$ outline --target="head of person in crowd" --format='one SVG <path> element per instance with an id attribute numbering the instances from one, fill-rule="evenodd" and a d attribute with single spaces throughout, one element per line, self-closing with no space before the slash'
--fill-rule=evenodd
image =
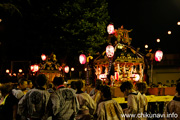
<path id="1" fill-rule="evenodd" d="M 162 85 L 163 87 L 162 82 L 158 82 L 157 85 L 158 87 L 162 87 Z"/>
<path id="2" fill-rule="evenodd" d="M 54 77 L 53 82 L 53 86 L 54 84 L 55 89 L 59 89 L 57 88 L 61 85 L 62 86 L 64 86 L 64 81 L 62 77 Z"/>
<path id="3" fill-rule="evenodd" d="M 33 88 L 33 84 L 31 80 L 27 80 L 27 88 L 32 89 Z"/>
<path id="4" fill-rule="evenodd" d="M 128 96 L 128 94 L 134 91 L 132 82 L 128 81 L 125 81 L 124 83 L 123 81 L 120 87 L 120 89 L 124 94 L 126 96 Z"/>
<path id="5" fill-rule="evenodd" d="M 3 83 L 5 84 L 1 84 L 0 87 L 0 92 L 2 96 L 3 97 L 4 97 L 10 93 L 11 93 L 12 89 L 13 89 L 13 85 L 10 83 Z"/>
<path id="6" fill-rule="evenodd" d="M 180 82 L 178 82 L 176 86 L 176 92 L 177 90 L 179 97 L 180 95 Z"/>
<path id="7" fill-rule="evenodd" d="M 141 94 L 145 94 L 147 91 L 147 84 L 144 82 L 137 82 L 136 85 L 136 90 L 140 92 Z"/>
<path id="8" fill-rule="evenodd" d="M 95 85 L 95 89 L 100 90 L 101 86 L 103 85 L 102 80 L 98 79 L 97 78 Z"/>
<path id="9" fill-rule="evenodd" d="M 112 99 L 110 87 L 106 85 L 101 86 L 101 90 L 100 88 L 101 92 L 102 98 L 104 100 L 111 100 Z"/>
<path id="10" fill-rule="evenodd" d="M 28 84 L 26 79 L 24 78 L 22 78 L 18 80 L 18 88 L 22 90 L 26 90 L 27 86 L 27 84 Z"/>
<path id="11" fill-rule="evenodd" d="M 82 92 L 83 84 L 82 80 L 79 80 L 77 81 L 76 81 L 75 85 L 76 83 L 77 93 L 82 93 L 83 91 Z"/>
<path id="12" fill-rule="evenodd" d="M 36 78 L 36 82 L 35 80 L 36 86 L 38 88 L 42 88 L 46 89 L 47 87 L 47 77 L 43 74 L 39 74 Z"/>
<path id="13" fill-rule="evenodd" d="M 76 81 L 72 81 L 71 84 L 71 88 L 75 90 L 76 90 Z"/>

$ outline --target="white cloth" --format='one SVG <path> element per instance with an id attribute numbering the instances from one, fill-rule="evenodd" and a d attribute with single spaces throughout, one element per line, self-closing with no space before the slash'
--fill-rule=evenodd
<path id="1" fill-rule="evenodd" d="M 128 115 L 133 114 L 136 116 L 139 114 L 143 114 L 144 110 L 144 101 L 141 100 L 143 100 L 141 94 L 142 93 L 136 92 L 132 92 L 134 93 L 130 93 L 128 96 L 127 101 L 127 109 L 124 110 L 125 114 L 130 114 Z M 143 118 L 135 117 L 130 117 L 126 119 L 130 119 L 131 120 L 131 119 L 136 120 L 137 119 L 141 119 Z"/>
<path id="2" fill-rule="evenodd" d="M 46 90 L 34 89 L 36 88 L 29 90 L 20 100 L 18 104 L 18 114 L 22 115 L 20 116 L 25 116 L 26 118 L 30 117 L 28 118 L 41 118 L 42 120 L 47 119 L 47 117 L 46 112 L 48 108 L 47 107 L 48 102 L 50 97 L 50 93 Z"/>
<path id="3" fill-rule="evenodd" d="M 79 93 L 81 94 L 76 94 L 80 107 L 80 113 L 78 113 L 77 117 L 75 117 L 79 119 L 83 117 L 83 115 L 91 114 L 92 116 L 94 114 L 96 109 L 96 105 L 95 101 L 91 98 L 89 94 L 85 93 Z"/>
<path id="4" fill-rule="evenodd" d="M 74 114 L 74 117 L 77 113 L 79 109 L 79 104 L 77 100 L 76 95 L 74 90 L 70 88 L 59 88 L 59 89 L 55 91 L 55 92 L 51 94 L 50 101 L 52 106 L 53 120 L 69 120 Z"/>
<path id="5" fill-rule="evenodd" d="M 122 117 L 123 111 L 120 105 L 114 100 L 107 100 L 109 101 L 104 101 L 99 103 L 97 111 L 97 118 L 98 116 L 97 120 L 125 120 L 125 117 Z"/>
<path id="6" fill-rule="evenodd" d="M 180 96 L 176 96 L 172 99 L 174 100 L 172 100 L 168 103 L 167 104 L 165 108 L 165 115 L 167 116 L 165 116 L 167 120 L 180 120 Z M 169 116 L 173 114 L 174 114 L 173 116 Z M 178 116 L 176 119 L 175 116 Z"/>
<path id="7" fill-rule="evenodd" d="M 12 92 L 13 95 L 18 99 L 22 98 L 24 95 L 23 91 L 21 90 L 13 89 Z"/>

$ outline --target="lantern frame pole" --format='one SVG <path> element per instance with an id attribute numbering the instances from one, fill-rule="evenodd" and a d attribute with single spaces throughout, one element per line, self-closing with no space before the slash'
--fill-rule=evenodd
<path id="1" fill-rule="evenodd" d="M 153 85 L 153 62 L 151 62 L 151 82 Z"/>

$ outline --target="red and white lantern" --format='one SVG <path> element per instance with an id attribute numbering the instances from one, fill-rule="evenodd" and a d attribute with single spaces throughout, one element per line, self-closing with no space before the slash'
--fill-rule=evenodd
<path id="1" fill-rule="evenodd" d="M 41 58 L 44 62 L 46 60 L 46 56 L 47 55 L 43 54 L 42 53 Z"/>
<path id="2" fill-rule="evenodd" d="M 80 64 L 85 64 L 86 62 L 86 56 L 83 54 L 82 53 L 79 57 Z"/>
<path id="3" fill-rule="evenodd" d="M 64 69 L 65 73 L 68 73 L 69 71 L 69 67 L 67 66 L 66 65 Z"/>
<path id="4" fill-rule="evenodd" d="M 113 34 L 114 32 L 114 25 L 113 24 L 109 24 L 107 27 L 107 30 L 108 34 Z"/>
<path id="5" fill-rule="evenodd" d="M 108 45 L 106 48 L 106 54 L 108 58 L 110 58 L 114 56 L 114 47 L 112 45 Z"/>
<path id="6" fill-rule="evenodd" d="M 155 54 L 155 60 L 159 62 L 162 60 L 163 56 L 163 52 L 161 50 L 157 50 Z"/>
<path id="7" fill-rule="evenodd" d="M 39 66 L 35 64 L 36 65 L 31 65 L 30 68 L 32 72 L 37 72 L 39 70 Z"/>

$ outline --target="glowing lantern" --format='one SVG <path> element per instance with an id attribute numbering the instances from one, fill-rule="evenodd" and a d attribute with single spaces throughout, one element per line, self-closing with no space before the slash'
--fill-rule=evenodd
<path id="1" fill-rule="evenodd" d="M 67 66 L 66 65 L 64 69 L 65 73 L 68 73 L 69 71 L 69 67 Z"/>
<path id="2" fill-rule="evenodd" d="M 177 25 L 180 25 L 180 21 L 179 22 L 178 20 Z"/>
<path id="3" fill-rule="evenodd" d="M 22 69 L 19 69 L 19 73 L 22 73 Z"/>
<path id="4" fill-rule="evenodd" d="M 44 62 L 46 60 L 46 56 L 47 55 L 43 54 L 42 53 L 41 58 Z"/>
<path id="5" fill-rule="evenodd" d="M 71 71 L 74 71 L 74 68 L 72 66 Z"/>
<path id="6" fill-rule="evenodd" d="M 148 45 L 146 43 L 145 48 L 148 48 Z"/>
<path id="7" fill-rule="evenodd" d="M 158 44 L 160 41 L 159 37 L 157 40 Z"/>
<path id="8" fill-rule="evenodd" d="M 114 32 L 114 25 L 113 24 L 109 24 L 107 27 L 107 30 L 108 34 L 113 34 Z"/>
<path id="9" fill-rule="evenodd" d="M 169 36 L 171 33 L 171 31 L 168 31 Z"/>
<path id="10" fill-rule="evenodd" d="M 161 50 L 157 50 L 159 51 L 156 51 L 155 56 L 155 60 L 159 62 L 161 61 L 163 56 L 163 52 Z"/>
<path id="11" fill-rule="evenodd" d="M 16 76 L 16 73 L 13 73 L 13 76 Z"/>
<path id="12" fill-rule="evenodd" d="M 86 62 L 86 56 L 83 54 L 82 53 L 79 57 L 79 60 L 81 64 L 85 64 Z"/>
<path id="13" fill-rule="evenodd" d="M 108 58 L 110 58 L 114 56 L 114 47 L 112 45 L 108 45 L 106 48 L 106 54 Z"/>
<path id="14" fill-rule="evenodd" d="M 9 73 L 10 72 L 9 69 L 6 69 L 6 73 Z"/>
<path id="15" fill-rule="evenodd" d="M 30 68 L 32 72 L 37 72 L 39 70 L 39 66 L 37 65 L 31 65 Z"/>

